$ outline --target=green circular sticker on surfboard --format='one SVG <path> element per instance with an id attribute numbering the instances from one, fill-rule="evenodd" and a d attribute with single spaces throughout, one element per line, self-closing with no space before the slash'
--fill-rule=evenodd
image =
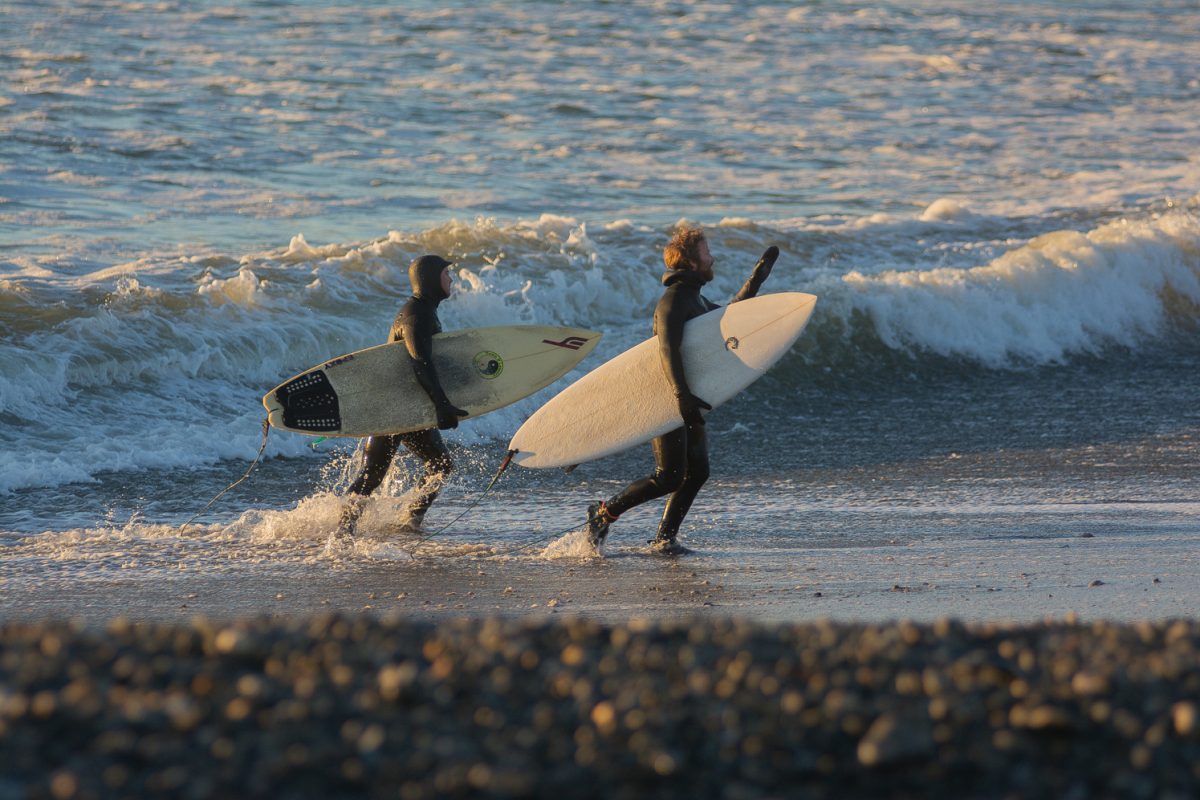
<path id="1" fill-rule="evenodd" d="M 491 351 L 482 351 L 474 356 L 473 361 L 474 366 L 482 377 L 489 380 L 497 377 L 503 372 L 504 364 L 502 357 L 498 353 Z"/>

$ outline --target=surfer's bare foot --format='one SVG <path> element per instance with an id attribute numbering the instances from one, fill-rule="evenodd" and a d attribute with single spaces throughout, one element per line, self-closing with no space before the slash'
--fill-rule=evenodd
<path id="1" fill-rule="evenodd" d="M 606 509 L 604 501 L 599 501 L 588 506 L 587 513 L 588 522 L 587 524 L 589 540 L 593 546 L 598 547 L 606 538 L 610 525 L 616 518 Z"/>
<path id="2" fill-rule="evenodd" d="M 689 554 L 695 552 L 690 549 L 677 542 L 675 538 L 653 539 L 650 548 L 651 552 L 659 555 L 676 556 Z"/>

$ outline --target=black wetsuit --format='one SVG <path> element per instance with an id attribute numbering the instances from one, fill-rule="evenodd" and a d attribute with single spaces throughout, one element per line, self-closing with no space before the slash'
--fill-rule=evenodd
<path id="1" fill-rule="evenodd" d="M 706 428 L 699 409 L 708 405 L 693 395 L 687 381 L 680 348 L 685 324 L 691 319 L 720 307 L 703 297 L 699 290 L 706 281 L 698 272 L 672 269 L 663 275 L 662 282 L 667 288 L 655 310 L 653 330 L 659 340 L 661 365 L 679 399 L 684 425 L 651 441 L 657 467 L 653 474 L 631 484 L 603 505 L 613 519 L 626 511 L 648 501 L 670 494 L 658 530 L 657 541 L 663 543 L 673 542 L 683 520 L 699 491 L 709 476 Z M 752 276 L 735 296 L 733 302 L 754 297 L 769 273 L 778 251 L 772 248 L 756 266 Z"/>
<path id="2" fill-rule="evenodd" d="M 456 427 L 463 412 L 452 405 L 441 386 L 432 362 L 432 338 L 442 330 L 437 315 L 437 307 L 446 296 L 441 285 L 441 272 L 451 263 L 434 256 L 425 256 L 413 262 L 409 272 L 413 294 L 397 314 L 390 331 L 389 342 L 403 341 L 409 353 L 417 380 L 433 401 L 437 411 L 438 427 L 443 429 Z M 407 433 L 368 437 L 365 447 L 365 462 L 361 472 L 349 489 L 350 494 L 365 496 L 374 492 L 382 482 L 401 444 L 421 460 L 424 473 L 417 489 L 417 495 L 407 509 L 411 526 L 418 527 L 453 467 L 452 459 L 437 428 Z M 362 506 L 352 503 L 343 510 L 341 525 L 343 531 L 350 532 Z"/>

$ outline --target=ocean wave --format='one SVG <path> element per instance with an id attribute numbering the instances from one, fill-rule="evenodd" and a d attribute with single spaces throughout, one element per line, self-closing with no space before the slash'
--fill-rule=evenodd
<path id="1" fill-rule="evenodd" d="M 298 235 L 276 250 L 239 256 L 171 254 L 75 277 L 16 271 L 0 283 L 0 328 L 13 333 L 0 344 L 0 431 L 11 445 L 0 457 L 0 492 L 89 479 L 102 471 L 207 465 L 223 459 L 250 459 L 258 446 L 261 395 L 285 378 L 333 356 L 381 343 L 407 291 L 407 264 L 422 252 L 442 252 L 459 263 L 454 294 L 440 313 L 446 329 L 527 323 L 583 326 L 606 333 L 597 351 L 561 382 L 513 406 L 466 423 L 451 436 L 461 442 L 507 438 L 537 407 L 572 380 L 650 335 L 650 317 L 660 293 L 661 251 L 669 230 L 622 221 L 595 225 L 560 215 L 505 224 L 489 219 L 453 221 L 417 232 L 394 231 L 368 242 L 313 244 Z M 707 226 L 718 261 L 718 277 L 705 293 L 716 302 L 728 301 L 763 248 L 776 242 L 784 250 L 766 291 L 805 290 L 821 297 L 809 329 L 768 386 L 789 396 L 814 370 L 898 372 L 948 360 L 991 371 L 1060 364 L 1118 347 L 1140 350 L 1167 345 L 1200 322 L 1200 221 L 1183 209 L 1106 222 L 1084 231 L 1056 230 L 1014 242 L 1004 238 L 1012 223 L 978 216 L 947 200 L 908 217 L 769 223 L 732 218 Z M 271 437 L 267 455 L 306 455 L 308 438 L 287 434 Z"/>
<path id="2" fill-rule="evenodd" d="M 815 325 L 848 330 L 866 322 L 876 340 L 887 348 L 917 355 L 926 353 L 969 360 L 990 367 L 1062 363 L 1077 355 L 1094 355 L 1111 346 L 1134 348 L 1150 344 L 1181 325 L 1195 325 L 1200 307 L 1200 221 L 1190 214 L 1175 213 L 1141 221 L 1119 220 L 1087 232 L 1057 231 L 1039 236 L 980 266 L 888 271 L 870 275 L 854 270 L 841 277 L 839 286 L 830 286 Z M 817 356 L 828 363 L 853 356 L 853 352 Z"/>

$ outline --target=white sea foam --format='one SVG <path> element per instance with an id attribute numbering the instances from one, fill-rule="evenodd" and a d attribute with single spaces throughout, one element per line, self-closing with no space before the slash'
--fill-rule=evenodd
<path id="1" fill-rule="evenodd" d="M 590 543 L 587 530 L 575 530 L 567 533 L 548 544 L 541 553 L 540 557 L 547 560 L 568 559 L 582 559 L 595 558 L 600 554 L 597 548 Z"/>
<path id="2" fill-rule="evenodd" d="M 1087 233 L 1063 231 L 1043 235 L 987 264 L 975 267 L 884 272 L 873 276 L 851 271 L 842 280 L 854 293 L 833 298 L 835 314 L 858 308 L 868 313 L 879 336 L 890 346 L 964 357 L 999 367 L 1015 361 L 1059 363 L 1071 354 L 1095 352 L 1108 345 L 1136 346 L 1148 338 L 1162 334 L 1170 320 L 1169 293 L 1181 297 L 1200 308 L 1200 222 L 1190 215 L 1172 214 L 1154 220 L 1114 222 Z"/>
<path id="3" fill-rule="evenodd" d="M 284 249 L 234 258 L 209 256 L 142 260 L 65 281 L 40 278 L 39 291 L 80 293 L 63 297 L 105 297 L 61 310 L 62 320 L 4 344 L 0 355 L 0 408 L 23 423 L 10 429 L 0 460 L 0 491 L 88 480 L 102 471 L 191 466 L 252 458 L 259 444 L 260 396 L 283 379 L 334 355 L 381 343 L 405 293 L 408 260 L 423 252 L 448 252 L 460 262 L 454 297 L 440 311 L 446 329 L 517 323 L 580 325 L 605 333 L 597 352 L 557 384 L 505 409 L 465 423 L 449 437 L 462 442 L 508 438 L 524 419 L 568 382 L 649 335 L 649 316 L 659 296 L 661 231 L 629 224 L 593 225 L 559 214 L 507 224 L 489 220 L 454 222 L 418 233 L 394 232 L 370 242 L 314 245 L 298 234 Z M 1177 322 L 1191 323 L 1200 304 L 1200 223 L 1187 212 L 1174 211 L 1152 218 L 1112 222 L 1089 231 L 1058 231 L 1015 245 L 988 261 L 960 266 L 916 265 L 883 269 L 842 271 L 804 267 L 785 252 L 768 288 L 809 290 L 821 296 L 815 327 L 837 319 L 843 328 L 863 313 L 884 345 L 916 354 L 927 351 L 1000 368 L 1023 363 L 1056 363 L 1112 345 L 1150 346 Z M 964 214 L 957 202 L 940 200 L 920 215 L 937 221 L 885 216 L 862 220 L 807 220 L 788 235 L 824 239 L 828 232 L 907 245 L 934 226 L 991 225 L 994 219 Z M 722 302 L 736 290 L 756 251 L 780 235 L 748 219 L 731 218 L 709 228 L 724 263 L 707 295 Z M 278 432 L 268 441 L 267 455 L 308 455 L 308 437 Z M 29 284 L 9 278 L 11 296 L 25 296 Z"/>
<path id="4" fill-rule="evenodd" d="M 929 205 L 918 218 L 924 222 L 947 221 L 963 218 L 971 214 L 965 206 L 949 198 L 941 198 Z"/>
<path id="5" fill-rule="evenodd" d="M 563 217 L 548 216 L 500 229 L 493 223 L 455 224 L 417 236 L 394 233 L 378 241 L 354 245 L 313 246 L 297 235 L 285 250 L 239 260 L 205 258 L 197 275 L 194 259 L 134 262 L 69 281 L 76 292 L 109 289 L 104 306 L 80 305 L 61 325 L 4 345 L 0 398 L 5 412 L 34 425 L 59 427 L 60 433 L 47 440 L 43 427 L 14 431 L 0 459 L 0 491 L 86 480 L 100 471 L 195 465 L 225 458 L 248 459 L 257 446 L 258 397 L 282 379 L 330 356 L 382 342 L 393 315 L 403 299 L 408 260 L 431 247 L 426 241 L 463 237 L 527 250 L 528 259 L 506 260 L 502 251 L 474 269 L 464 266 L 455 298 L 444 305 L 441 317 L 448 328 L 517 322 L 591 324 L 607 317 L 605 298 L 631 288 L 623 269 L 599 267 L 600 253 L 582 224 Z M 466 423 L 456 438 L 498 437 L 514 429 L 540 399 L 531 399 L 499 416 Z M 278 433 L 268 444 L 268 456 L 305 454 L 307 438 Z M 643 290 L 648 304 L 656 291 L 652 284 Z M 55 424 L 65 417 L 79 422 L 64 428 Z M 50 457 L 30 458 L 29 454 L 50 449 Z"/>

